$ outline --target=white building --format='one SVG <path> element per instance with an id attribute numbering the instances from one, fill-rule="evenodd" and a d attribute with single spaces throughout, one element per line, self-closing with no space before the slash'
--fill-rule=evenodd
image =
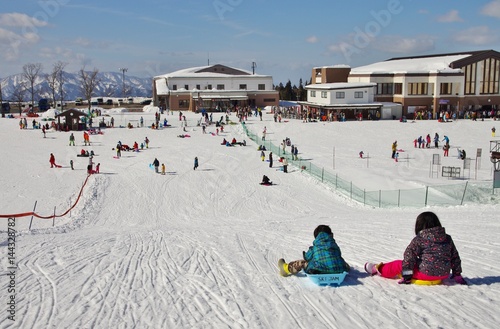
<path id="1" fill-rule="evenodd" d="M 459 116 L 466 111 L 485 111 L 498 110 L 500 102 L 499 84 L 500 76 L 500 53 L 493 50 L 477 51 L 396 58 L 351 69 L 348 78 L 348 82 L 372 82 L 377 84 L 375 100 L 381 102 L 396 102 L 402 104 L 404 114 L 412 116 L 414 112 L 426 113 L 436 119 L 438 112 L 458 112 Z"/>
<path id="2" fill-rule="evenodd" d="M 254 107 L 277 106 L 279 102 L 279 93 L 273 89 L 273 80 L 271 76 L 255 74 L 251 72 L 217 64 L 208 66 L 189 68 L 154 77 L 153 84 L 153 100 L 155 105 L 174 110 L 197 111 L 203 109 L 210 111 L 223 110 L 237 106 L 250 106 Z"/>

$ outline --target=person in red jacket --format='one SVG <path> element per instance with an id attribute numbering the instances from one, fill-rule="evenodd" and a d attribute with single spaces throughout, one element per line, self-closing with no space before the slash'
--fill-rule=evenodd
<path id="1" fill-rule="evenodd" d="M 51 165 L 51 168 L 56 167 L 57 167 L 57 166 L 55 162 L 55 155 L 54 157 L 53 152 L 52 154 L 51 152 L 49 161 Z"/>

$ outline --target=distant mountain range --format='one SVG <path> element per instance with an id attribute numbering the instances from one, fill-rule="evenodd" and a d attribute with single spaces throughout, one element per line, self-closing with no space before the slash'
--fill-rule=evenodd
<path id="1" fill-rule="evenodd" d="M 94 97 L 123 97 L 123 78 L 122 73 L 110 72 L 98 72 L 99 83 L 95 91 Z M 152 78 L 139 78 L 125 75 L 125 88 L 127 97 L 152 97 Z M 73 73 L 63 72 L 64 83 L 63 86 L 64 100 L 69 101 L 74 100 L 79 97 L 83 97 L 80 85 L 79 73 Z M 3 100 L 14 101 L 13 94 L 15 88 L 23 82 L 23 78 L 22 74 L 17 74 L 5 78 L 0 81 Z M 52 99 L 52 93 L 47 80 L 47 74 L 43 74 L 35 81 L 35 88 L 36 92 L 35 99 L 37 101 L 41 98 L 45 98 Z M 31 93 L 26 90 L 25 97 L 25 101 L 31 100 Z M 60 97 L 57 92 L 56 98 Z"/>

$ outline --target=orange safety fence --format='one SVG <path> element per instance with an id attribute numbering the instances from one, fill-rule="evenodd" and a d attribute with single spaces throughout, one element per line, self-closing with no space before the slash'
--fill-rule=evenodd
<path id="1" fill-rule="evenodd" d="M 84 182 L 81 188 L 77 198 L 73 205 L 67 210 L 63 213 L 59 215 L 54 214 L 49 216 L 42 216 L 32 211 L 32 212 L 19 213 L 15 214 L 4 215 L 0 214 L 0 218 L 17 218 L 22 217 L 33 216 L 42 219 L 52 219 L 56 217 L 62 217 L 68 214 L 77 204 L 83 192 L 83 188 L 84 188 L 90 176 L 91 175 L 87 175 L 87 177 Z"/>

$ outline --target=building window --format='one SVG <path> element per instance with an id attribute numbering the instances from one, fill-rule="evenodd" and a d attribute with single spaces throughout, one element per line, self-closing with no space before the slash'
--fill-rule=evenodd
<path id="1" fill-rule="evenodd" d="M 200 90 L 201 89 L 199 84 L 197 84 L 196 87 L 197 90 Z"/>
<path id="2" fill-rule="evenodd" d="M 464 94 L 467 95 L 472 95 L 476 93 L 476 83 L 477 67 L 477 63 L 473 63 L 471 64 L 470 64 L 465 67 L 465 71 L 464 73 L 465 77 Z"/>
<path id="3" fill-rule="evenodd" d="M 225 88 L 224 89 L 224 84 L 218 84 L 217 86 L 217 90 L 224 90 Z"/>
<path id="4" fill-rule="evenodd" d="M 377 95 L 393 95 L 393 84 L 391 83 L 378 83 L 377 86 Z"/>
<path id="5" fill-rule="evenodd" d="M 311 90 L 310 92 L 310 96 L 313 98 L 317 97 L 316 96 L 316 91 L 315 90 Z"/>
<path id="6" fill-rule="evenodd" d="M 240 90 L 246 90 L 247 89 L 247 85 L 245 84 L 240 84 L 239 87 Z"/>
<path id="7" fill-rule="evenodd" d="M 208 84 L 206 89 L 211 90 L 212 90 L 212 85 L 210 84 Z"/>
<path id="8" fill-rule="evenodd" d="M 172 90 L 177 90 L 177 85 L 173 85 L 172 88 Z"/>
<path id="9" fill-rule="evenodd" d="M 452 83 L 441 83 L 440 86 L 440 95 L 451 95 L 452 93 Z"/>
<path id="10" fill-rule="evenodd" d="M 187 85 L 184 85 L 184 89 L 186 90 L 189 90 L 189 85 L 185 84 Z"/>
<path id="11" fill-rule="evenodd" d="M 427 95 L 428 93 L 428 83 L 408 83 L 408 95 Z"/>
<path id="12" fill-rule="evenodd" d="M 264 98 L 263 102 L 264 101 L 266 103 L 273 103 L 277 100 L 274 98 Z"/>
<path id="13" fill-rule="evenodd" d="M 321 98 L 327 98 L 327 92 L 325 91 L 321 91 Z"/>
<path id="14" fill-rule="evenodd" d="M 345 97 L 345 92 L 336 92 L 336 99 L 344 99 Z"/>
<path id="15" fill-rule="evenodd" d="M 480 94 L 494 94 L 499 92 L 499 80 L 500 60 L 492 58 L 489 58 L 482 61 L 482 80 L 480 83 Z"/>
<path id="16" fill-rule="evenodd" d="M 265 90 L 265 84 L 258 84 L 258 90 Z"/>
<path id="17" fill-rule="evenodd" d="M 354 93 L 354 97 L 357 98 L 363 98 L 363 92 L 361 91 L 357 91 Z"/>
<path id="18" fill-rule="evenodd" d="M 394 94 L 402 95 L 403 93 L 402 88 L 403 90 L 402 86 L 402 83 L 394 83 Z"/>
<path id="19" fill-rule="evenodd" d="M 187 100 L 179 100 L 179 108 L 188 108 L 189 106 L 189 101 Z"/>

